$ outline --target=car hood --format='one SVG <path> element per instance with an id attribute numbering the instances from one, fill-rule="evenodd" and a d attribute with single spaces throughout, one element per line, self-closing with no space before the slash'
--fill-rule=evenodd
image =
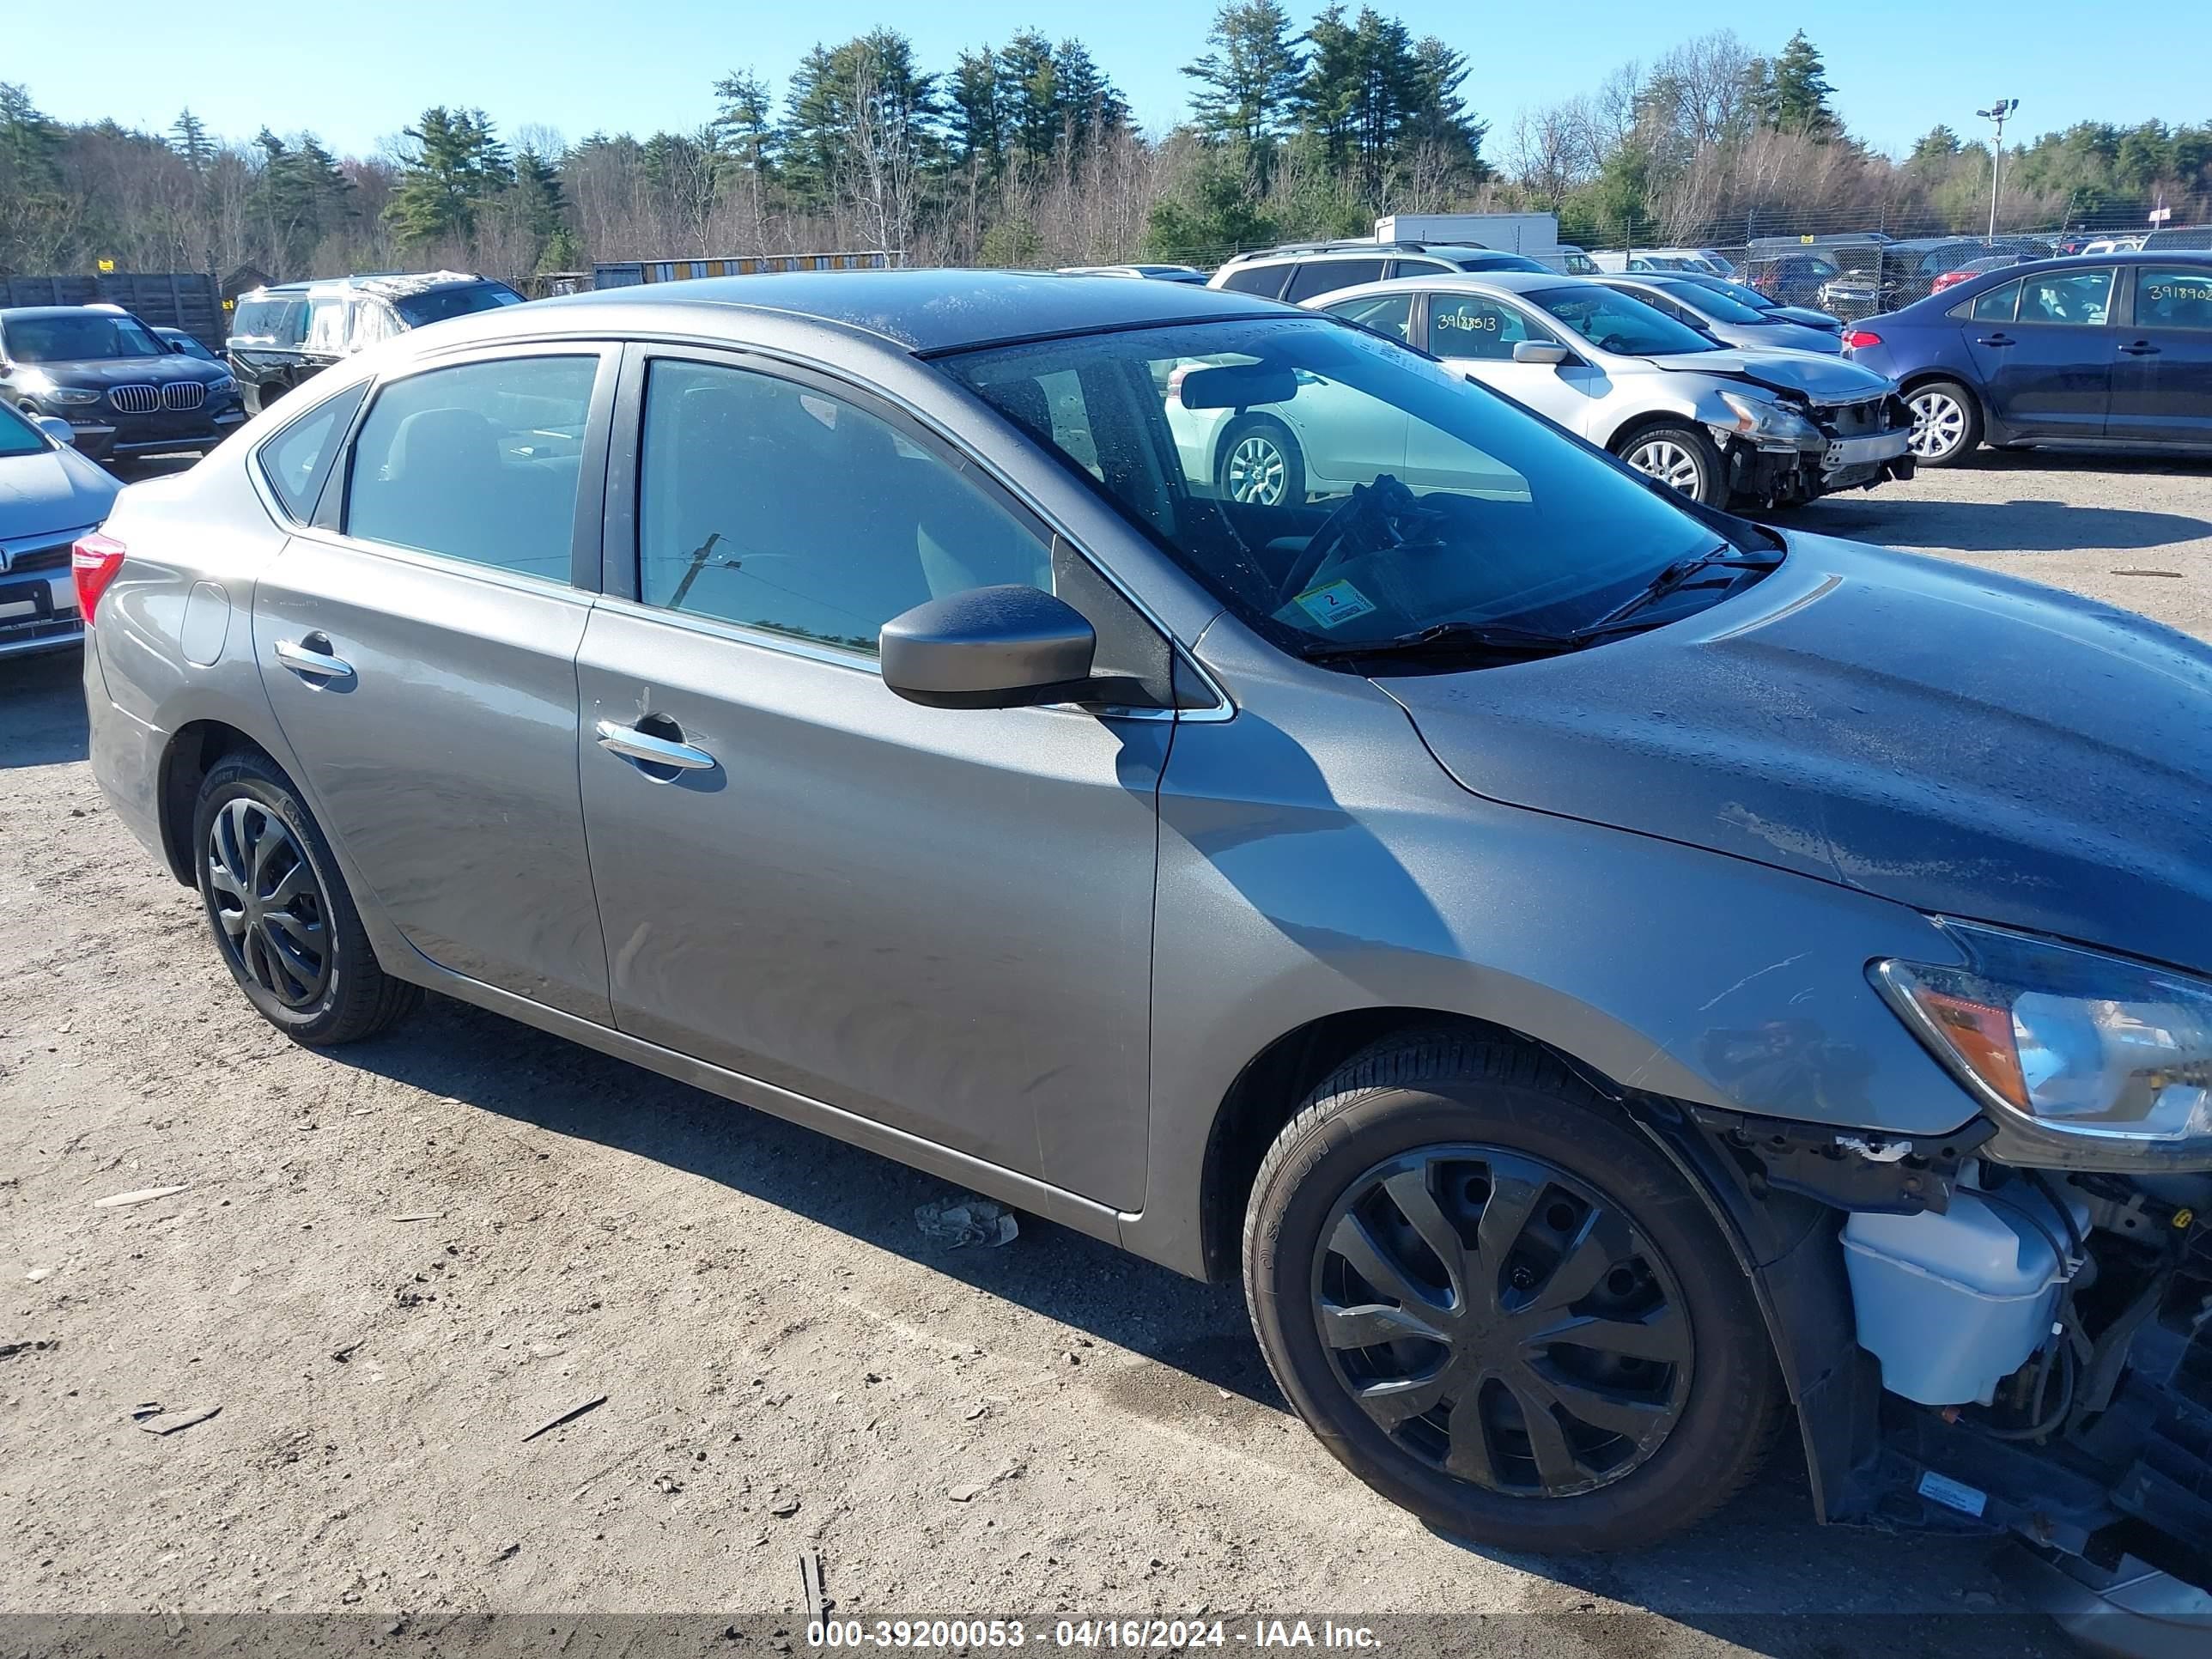
<path id="1" fill-rule="evenodd" d="M 120 484 L 96 465 L 71 451 L 46 450 L 33 454 L 0 459 L 0 542 L 14 542 L 98 524 L 106 517 Z"/>
<path id="2" fill-rule="evenodd" d="M 1746 382 L 1819 404 L 1853 402 L 1893 391 L 1893 382 L 1867 368 L 1836 358 L 1799 352 L 1738 349 L 1716 352 L 1696 352 L 1655 357 L 1645 360 L 1664 370 L 1709 375 Z"/>
<path id="3" fill-rule="evenodd" d="M 1840 333 L 1842 326 L 1841 321 L 1829 313 L 1808 307 L 1784 306 L 1772 308 L 1768 314 L 1779 319 L 1831 333 Z"/>
<path id="4" fill-rule="evenodd" d="M 2212 647 L 2131 613 L 1991 573 L 1832 539 L 1791 535 L 1784 567 L 1746 592 L 1682 622 L 1577 653 L 1468 672 L 1377 679 L 1405 707 L 1433 755 L 1463 787 L 1495 800 L 1666 838 L 1847 885 L 1913 907 L 2071 939 L 2212 973 Z"/>
<path id="5" fill-rule="evenodd" d="M 222 365 L 177 353 L 157 357 L 68 361 L 31 365 L 51 375 L 57 383 L 76 387 L 104 387 L 115 385 L 161 384 L 180 380 L 198 380 L 210 384 L 227 372 Z"/>

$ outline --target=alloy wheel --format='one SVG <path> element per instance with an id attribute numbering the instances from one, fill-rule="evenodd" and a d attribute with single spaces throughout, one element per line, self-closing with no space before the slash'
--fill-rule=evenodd
<path id="1" fill-rule="evenodd" d="M 1688 448 L 1670 440 L 1658 439 L 1638 443 L 1631 449 L 1626 458 L 1629 465 L 1664 483 L 1680 492 L 1695 496 L 1700 492 L 1701 478 L 1698 459 Z"/>
<path id="2" fill-rule="evenodd" d="M 1313 1313 L 1337 1380 L 1370 1420 L 1400 1449 L 1442 1472 L 1490 1491 L 1517 1497 L 1566 1497 L 1613 1483 L 1646 1462 L 1663 1443 L 1687 1405 L 1694 1353 L 1682 1293 L 1666 1262 L 1610 1200 L 1561 1167 L 1532 1155 L 1478 1145 L 1425 1147 L 1380 1164 L 1353 1183 L 1332 1212 L 1312 1261 Z"/>
<path id="3" fill-rule="evenodd" d="M 1916 459 L 1933 461 L 1947 458 L 1962 444 L 1967 426 L 1966 411 L 1955 398 L 1942 392 L 1931 390 L 1916 393 L 1908 403 L 1914 420 L 1908 447 Z"/>
<path id="4" fill-rule="evenodd" d="M 330 982 L 331 957 L 327 900 L 300 840 L 287 822 L 258 799 L 241 796 L 223 805 L 212 821 L 204 854 L 210 905 L 227 949 L 252 982 L 288 1008 L 308 1008 L 321 1000 Z"/>
<path id="5" fill-rule="evenodd" d="M 1272 507 L 1283 504 L 1288 480 L 1288 461 L 1279 442 L 1265 433 L 1248 433 L 1233 447 L 1224 469 L 1229 494 L 1237 502 Z"/>

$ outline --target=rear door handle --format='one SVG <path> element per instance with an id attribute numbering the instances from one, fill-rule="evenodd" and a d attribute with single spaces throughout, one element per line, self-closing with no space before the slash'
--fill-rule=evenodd
<path id="1" fill-rule="evenodd" d="M 2010 337 L 2001 332 L 1992 335 L 1980 337 L 1978 343 L 1989 347 L 2008 347 L 2017 343 Z"/>
<path id="2" fill-rule="evenodd" d="M 331 653 L 331 642 L 327 636 L 319 632 L 310 634 L 300 641 L 278 641 L 273 651 L 280 664 L 306 679 L 322 681 L 352 680 L 356 672 L 350 665 Z"/>
<path id="3" fill-rule="evenodd" d="M 630 760 L 687 770 L 698 770 L 714 767 L 717 763 L 710 752 L 692 745 L 665 738 L 615 721 L 602 720 L 596 724 L 596 740 L 601 747 Z"/>
<path id="4" fill-rule="evenodd" d="M 2118 349 L 2122 353 L 2139 356 L 2142 356 L 2159 355 L 2160 349 L 2147 341 L 2139 341 L 2122 345 Z"/>

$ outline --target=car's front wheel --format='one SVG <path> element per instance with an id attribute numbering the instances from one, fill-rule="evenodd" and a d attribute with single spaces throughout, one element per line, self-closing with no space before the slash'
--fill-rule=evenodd
<path id="1" fill-rule="evenodd" d="M 325 838 L 281 769 L 258 751 L 240 751 L 223 758 L 207 774 L 198 795 L 193 828 L 197 884 L 219 951 L 235 981 L 258 1011 L 275 1026 L 303 1044 L 330 1047 L 380 1032 L 420 1001 L 419 988 L 386 975 L 375 957 Z"/>
<path id="2" fill-rule="evenodd" d="M 1747 1280 L 1696 1196 L 1652 1145 L 1549 1056 L 1519 1045 L 1444 1034 L 1369 1050 L 1325 1081 L 1266 1155 L 1247 1212 L 1243 1265 L 1253 1321 L 1275 1380 L 1328 1449 L 1375 1489 L 1443 1532 L 1496 1547 L 1539 1553 L 1633 1548 L 1691 1525 L 1735 1494 L 1759 1467 L 1782 1413 L 1780 1383 Z"/>
<path id="3" fill-rule="evenodd" d="M 1936 380 L 1914 387 L 1905 398 L 1914 420 L 1908 447 L 1919 465 L 1937 467 L 1955 464 L 1973 452 L 1982 440 L 1982 422 L 1978 401 L 1967 388 L 1953 381 Z"/>
<path id="4" fill-rule="evenodd" d="M 1631 466 L 1709 506 L 1726 507 L 1728 499 L 1726 465 L 1718 449 L 1704 432 L 1692 426 L 1670 424 L 1647 428 L 1634 434 L 1619 447 L 1622 459 Z"/>

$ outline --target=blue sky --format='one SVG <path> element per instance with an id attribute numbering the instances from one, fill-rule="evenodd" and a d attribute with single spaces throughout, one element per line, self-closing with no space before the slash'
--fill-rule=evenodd
<path id="1" fill-rule="evenodd" d="M 9 27 L 0 78 L 27 83 L 41 107 L 64 119 L 112 116 L 128 124 L 164 130 L 187 103 L 221 135 L 247 139 L 264 122 L 283 133 L 312 128 L 340 153 L 368 153 L 431 103 L 483 106 L 504 131 L 534 124 L 575 138 L 589 131 L 696 127 L 713 113 L 712 82 L 732 68 L 750 66 L 781 85 L 804 50 L 886 22 L 911 36 L 927 70 L 945 68 L 960 46 L 1001 40 L 1021 26 L 1082 37 L 1149 127 L 1170 125 L 1183 112 L 1188 83 L 1177 70 L 1200 52 L 1211 0 L 1115 0 L 1097 8 L 1014 0 L 455 0 L 179 8 L 173 0 L 106 0 L 79 27 L 52 0 L 21 0 L 41 22 Z M 1986 130 L 1972 112 L 1999 94 L 2020 98 L 2019 129 L 2029 136 L 2080 119 L 2211 118 L 2212 12 L 2166 9 L 2146 29 L 2111 26 L 2123 13 L 2085 13 L 2078 3 L 2021 0 L 2003 8 L 1930 6 L 1923 0 L 1860 0 L 1808 29 L 1826 56 L 1839 104 L 1854 132 L 1896 151 L 1941 119 L 1966 133 Z M 1756 50 L 1777 49 L 1796 25 L 1765 7 L 1684 9 L 1638 0 L 1576 0 L 1568 7 L 1405 0 L 1380 8 L 1466 52 L 1473 68 L 1464 91 L 1502 139 L 1516 109 L 1589 89 L 1621 61 L 1650 58 L 1692 33 L 1728 25 Z M 1292 0 L 1301 27 L 1316 8 Z"/>

